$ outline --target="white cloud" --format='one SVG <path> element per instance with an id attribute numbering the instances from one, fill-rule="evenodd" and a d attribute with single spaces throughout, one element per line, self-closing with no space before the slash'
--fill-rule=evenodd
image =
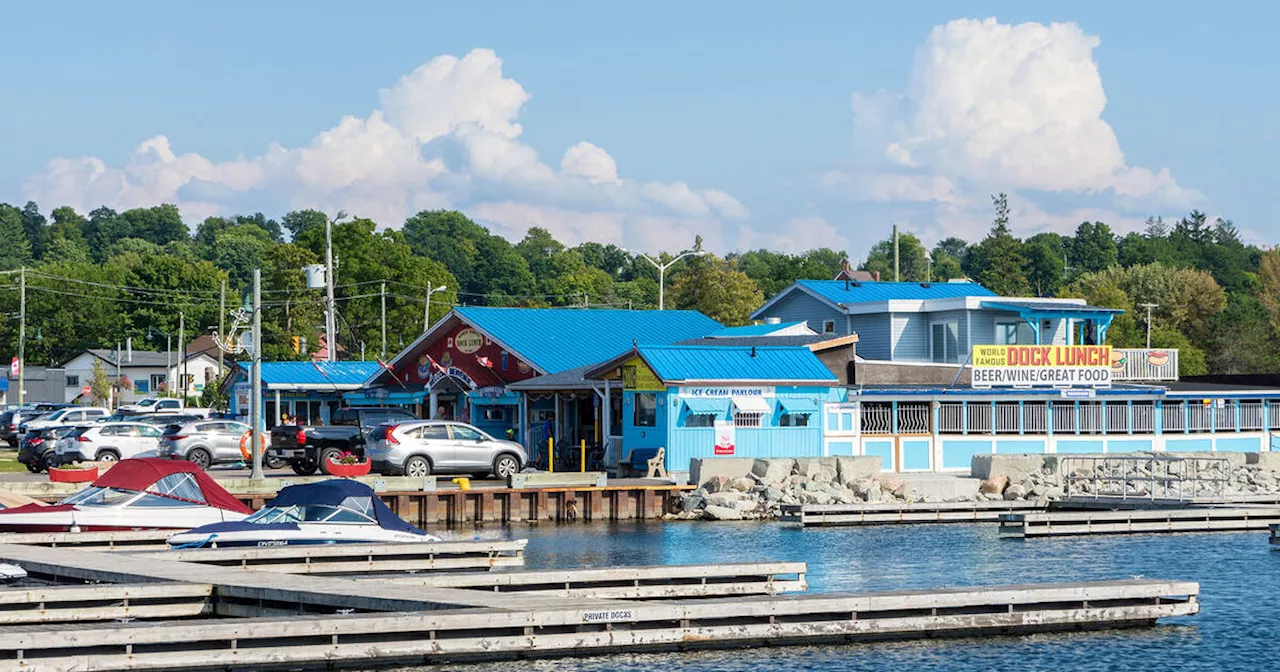
<path id="1" fill-rule="evenodd" d="M 849 249 L 849 241 L 839 233 L 837 229 L 819 216 L 808 216 L 789 220 L 783 226 L 783 232 L 759 232 L 744 226 L 739 233 L 739 244 L 742 249 L 767 249 L 795 254 L 818 248 L 829 248 L 841 251 Z"/>
<path id="2" fill-rule="evenodd" d="M 749 212 L 737 199 L 720 190 L 695 188 L 683 182 L 640 182 L 619 177 L 616 161 L 602 148 L 584 141 L 567 149 L 557 170 L 541 160 L 533 147 L 521 141 L 518 115 L 530 96 L 518 82 L 503 75 L 501 59 L 492 50 L 476 49 L 461 58 L 446 55 L 432 59 L 380 92 L 380 107 L 364 117 L 346 115 L 330 129 L 319 131 L 305 147 L 288 148 L 273 144 L 260 156 L 217 163 L 197 154 L 175 155 L 165 135 L 142 141 L 122 167 L 112 167 L 97 157 L 55 158 L 25 185 L 26 196 L 43 203 L 70 204 L 83 211 L 102 205 L 120 209 L 176 202 L 188 217 L 236 211 L 241 200 L 255 194 L 287 203 L 291 208 L 341 209 L 394 227 L 420 208 L 458 207 L 522 234 L 530 226 L 543 226 L 571 241 L 598 239 L 661 248 L 667 243 L 652 236 L 654 229 L 691 238 L 699 232 L 721 244 L 720 219 L 743 219 Z"/>
<path id="3" fill-rule="evenodd" d="M 1186 208 L 1204 199 L 1200 192 L 1180 186 L 1167 169 L 1154 170 L 1128 163 L 1114 131 L 1102 117 L 1107 100 L 1093 52 L 1100 40 L 1071 23 L 1007 25 L 990 18 L 982 21 L 965 19 L 935 27 L 918 50 L 905 91 L 853 95 L 855 168 L 828 172 L 821 180 L 822 186 L 868 203 L 933 203 L 934 214 L 914 227 L 920 230 L 941 229 L 945 235 L 983 236 L 992 215 L 987 195 L 1000 191 L 1033 199 L 1036 192 L 1057 192 L 1111 203 L 1114 209 L 1073 209 L 1048 215 L 1031 202 L 1024 218 L 1011 220 L 1020 233 L 1047 226 L 1061 227 L 1061 220 L 1089 212 L 1114 225 L 1126 217 L 1115 212 L 1136 209 Z"/>

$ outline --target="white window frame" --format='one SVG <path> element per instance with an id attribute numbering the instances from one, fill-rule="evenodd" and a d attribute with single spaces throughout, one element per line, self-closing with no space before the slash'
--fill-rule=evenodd
<path id="1" fill-rule="evenodd" d="M 79 375 L 66 375 L 66 387 L 80 387 Z"/>
<path id="2" fill-rule="evenodd" d="M 167 392 L 168 384 L 168 373 L 158 374 L 152 373 L 149 377 L 150 385 L 151 385 L 150 389 L 152 393 L 157 392 L 160 384 L 165 385 Z"/>
<path id="3" fill-rule="evenodd" d="M 947 320 L 931 321 L 929 324 L 928 339 L 929 343 L 929 361 L 936 363 L 960 363 L 959 342 L 959 320 Z M 935 358 L 933 334 L 935 326 L 939 325 L 948 325 L 954 328 L 954 333 L 956 345 L 956 351 L 951 358 L 947 358 L 944 351 L 942 360 Z M 944 336 L 944 350 L 946 341 Z"/>
<path id="4" fill-rule="evenodd" d="M 763 419 L 765 415 L 763 412 L 755 411 L 739 411 L 735 409 L 733 418 L 735 427 L 759 428 L 763 426 Z"/>
<path id="5" fill-rule="evenodd" d="M 995 321 L 994 325 L 995 331 L 995 345 L 1031 345 L 1035 343 L 1035 339 L 1034 329 L 1023 320 L 1019 319 L 1006 319 Z M 1001 341 L 1001 328 L 1012 326 L 1014 330 L 1014 342 L 1010 343 Z M 1024 344 L 1020 339 L 1022 333 L 1026 333 L 1030 340 Z"/>

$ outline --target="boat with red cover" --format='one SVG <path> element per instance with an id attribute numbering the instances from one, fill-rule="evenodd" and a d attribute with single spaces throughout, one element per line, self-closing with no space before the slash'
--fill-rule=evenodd
<path id="1" fill-rule="evenodd" d="M 248 516 L 252 511 L 229 493 L 197 466 L 189 462 L 157 458 L 122 459 L 86 488 L 53 505 L 32 504 L 0 510 L 0 532 L 34 532 L 103 531 L 153 529 L 189 529 L 212 523 L 238 521 Z"/>

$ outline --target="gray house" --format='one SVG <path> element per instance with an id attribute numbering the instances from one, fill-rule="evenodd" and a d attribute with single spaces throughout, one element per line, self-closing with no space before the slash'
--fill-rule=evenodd
<path id="1" fill-rule="evenodd" d="M 1079 299 L 1001 297 L 971 281 L 930 283 L 830 281 L 800 280 L 780 292 L 752 314 L 752 319 L 805 323 L 820 334 L 858 334 L 858 359 L 900 363 L 963 364 L 972 345 L 1001 344 L 1090 344 L 1103 342 L 1113 316 L 1123 311 L 1092 306 Z"/>

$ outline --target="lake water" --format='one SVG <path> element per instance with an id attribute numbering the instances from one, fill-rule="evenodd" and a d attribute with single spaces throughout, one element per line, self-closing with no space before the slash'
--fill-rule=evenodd
<path id="1" fill-rule="evenodd" d="M 1159 535 L 1023 540 L 999 539 L 995 525 L 921 525 L 799 530 L 777 524 L 692 523 L 619 523 L 602 525 L 518 528 L 511 534 L 530 538 L 525 562 L 530 569 L 756 561 L 802 561 L 808 563 L 810 592 L 857 591 L 1144 577 L 1198 581 L 1201 585 L 1201 614 L 1168 621 L 1152 629 L 911 642 L 899 644 L 865 644 L 609 656 L 593 658 L 509 662 L 429 668 L 482 672 L 670 670 L 706 671 L 863 670 L 1171 670 L 1280 670 L 1280 552 L 1271 552 L 1265 533 Z"/>

